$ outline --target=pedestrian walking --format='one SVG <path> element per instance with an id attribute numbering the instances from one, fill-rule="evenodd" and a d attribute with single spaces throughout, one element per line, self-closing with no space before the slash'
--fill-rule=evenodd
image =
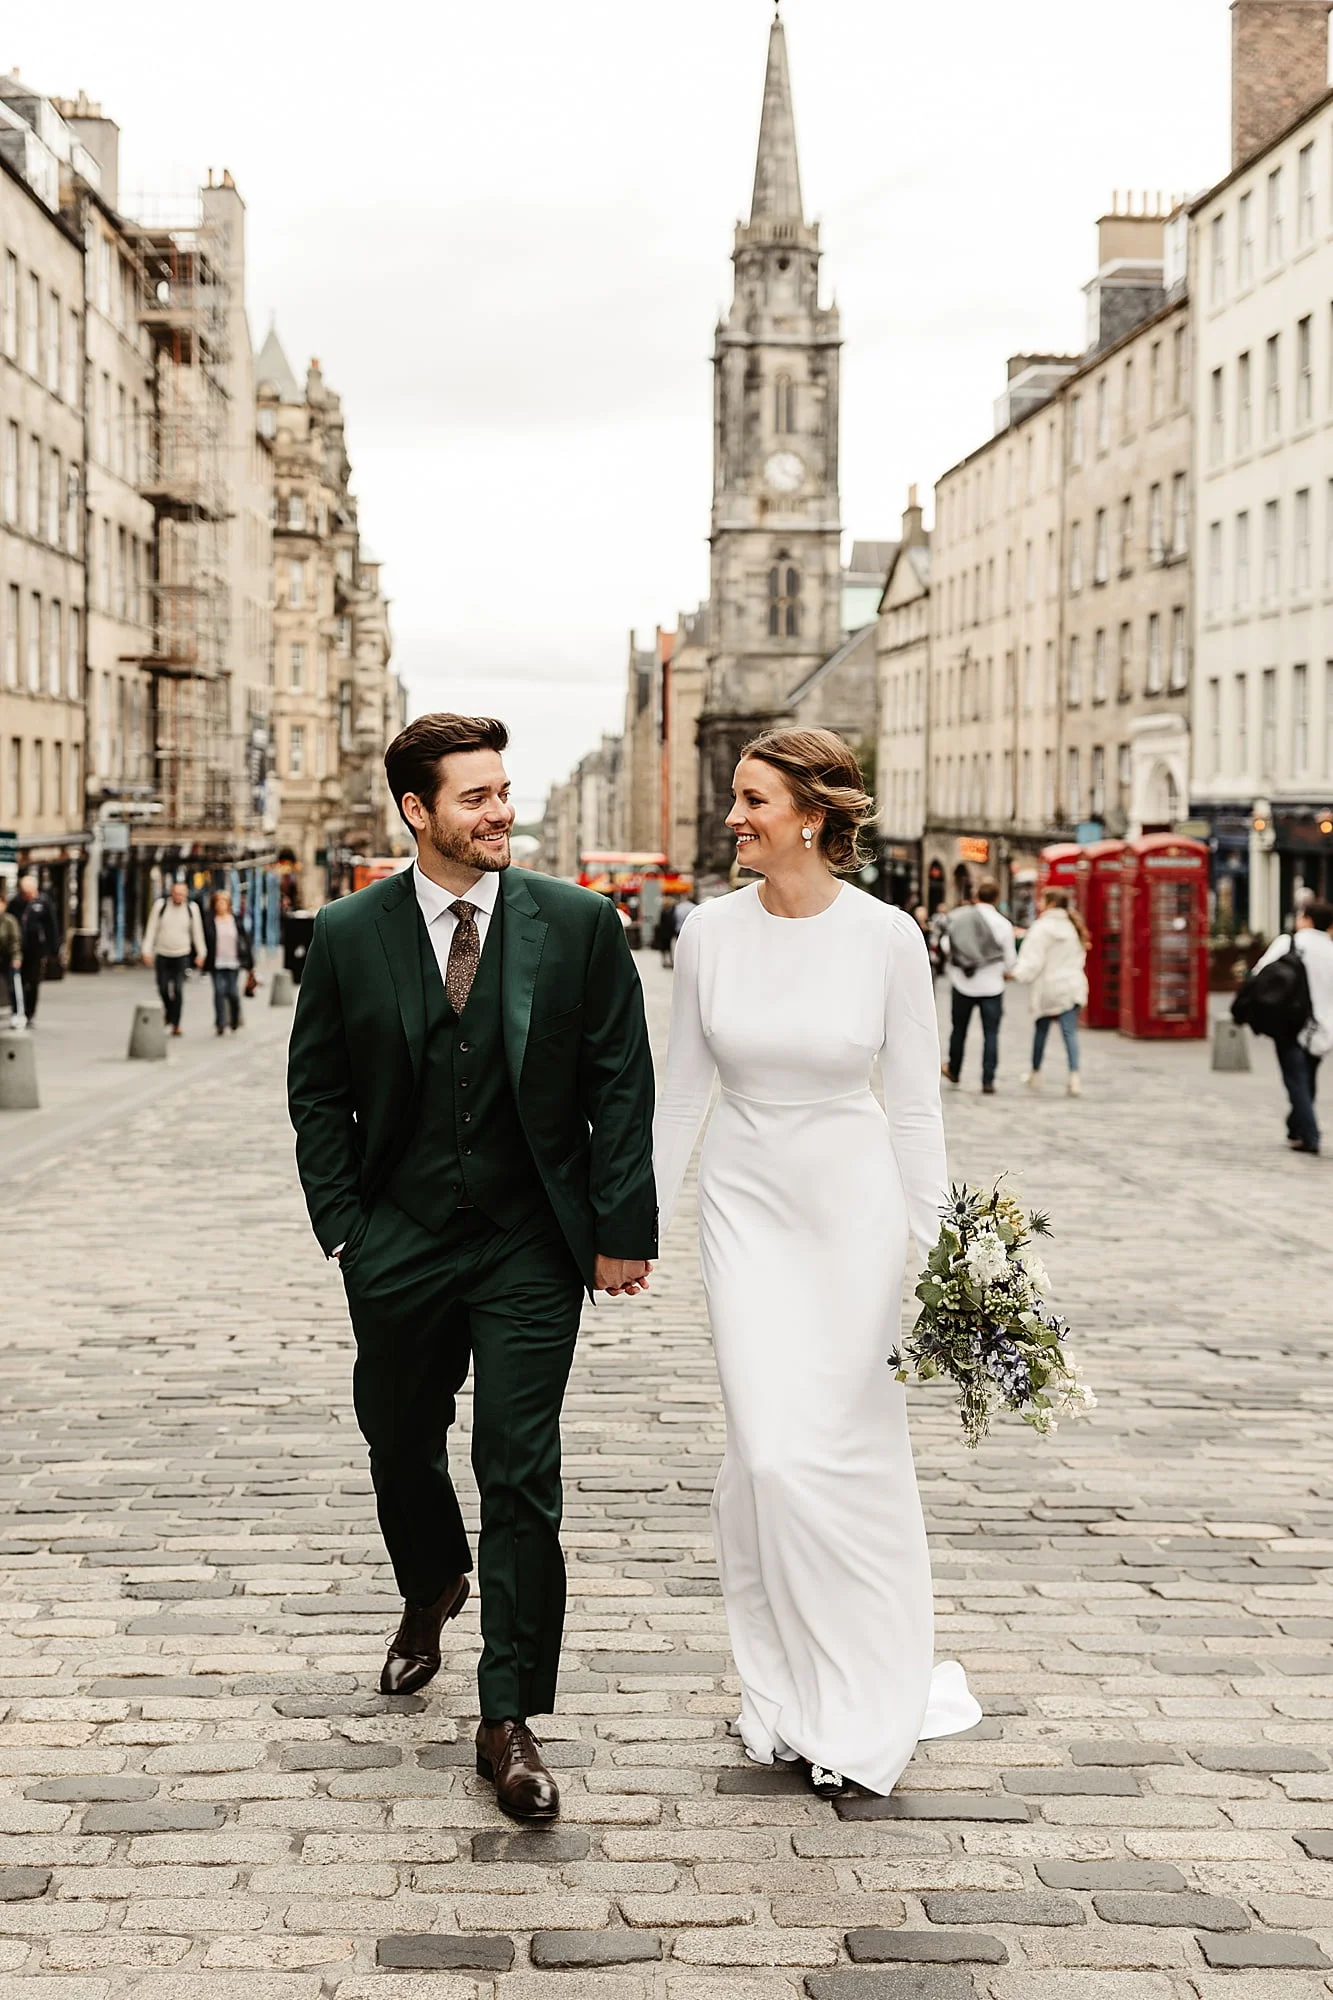
<path id="1" fill-rule="evenodd" d="M 1005 979 L 1017 960 L 1013 926 L 998 912 L 999 884 L 986 877 L 969 900 L 950 912 L 942 930 L 941 951 L 947 964 L 951 991 L 951 1034 L 948 1059 L 942 1067 L 943 1076 L 953 1085 L 960 1083 L 968 1033 L 973 1012 L 980 1011 L 983 1037 L 982 1082 L 983 1094 L 995 1094 Z"/>
<path id="2" fill-rule="evenodd" d="M 22 956 L 22 931 L 17 918 L 10 912 L 4 892 L 0 889 L 0 1006 L 11 1013 L 16 1025 L 22 1017 L 19 981 L 19 968 Z"/>
<path id="3" fill-rule="evenodd" d="M 939 941 L 929 910 L 925 904 L 916 904 L 911 910 L 911 914 L 921 932 L 925 942 L 933 976 L 937 975 L 939 970 Z"/>
<path id="4" fill-rule="evenodd" d="M 41 890 L 37 876 L 29 873 L 20 878 L 17 896 L 10 903 L 10 912 L 17 920 L 21 932 L 20 982 L 27 1027 L 32 1028 L 36 1016 L 40 986 L 45 975 L 46 962 L 59 954 L 60 940 L 54 907 L 49 896 Z"/>
<path id="5" fill-rule="evenodd" d="M 509 864 L 514 810 L 503 760 L 509 731 L 495 720 L 433 713 L 410 723 L 385 753 L 389 789 L 418 846 L 415 867 L 320 909 L 305 962 L 289 1052 L 289 1098 L 299 1170 L 316 1238 L 340 1264 L 357 1345 L 353 1405 L 368 1447 L 380 1522 L 405 1608 L 379 1683 L 385 1695 L 412 1694 L 439 1671 L 441 1629 L 468 1599 L 472 1555 L 447 1460 L 457 1392 L 474 1367 L 472 1459 L 480 1497 L 481 1656 L 476 1767 L 510 1817 L 540 1823 L 557 1817 L 560 1794 L 527 1719 L 554 1709 L 566 1592 L 561 1543 L 560 1415 L 586 1288 L 618 1296 L 642 1291 L 658 1247 L 651 1145 L 653 1074 L 640 982 L 616 908 L 606 897 Z"/>
<path id="6" fill-rule="evenodd" d="M 658 951 L 663 969 L 670 969 L 672 961 L 672 949 L 676 933 L 675 913 L 677 906 L 675 901 L 663 902 L 654 929 L 652 943 L 654 949 Z"/>
<path id="7" fill-rule="evenodd" d="M 189 898 L 188 887 L 183 881 L 172 882 L 168 894 L 155 900 L 146 929 L 142 952 L 143 964 L 153 967 L 167 1025 L 173 1036 L 180 1036 L 182 1029 L 183 991 L 186 974 L 191 962 L 201 969 L 205 962 L 205 937 L 198 904 Z"/>
<path id="8" fill-rule="evenodd" d="M 235 1033 L 243 1024 L 240 988 L 240 973 L 252 974 L 254 962 L 251 935 L 243 920 L 234 913 L 229 891 L 217 891 L 210 898 L 203 920 L 205 951 L 204 965 L 213 980 L 216 1032 L 220 1038 L 230 1029 Z"/>
<path id="9" fill-rule="evenodd" d="M 1042 1062 L 1052 1022 L 1059 1022 L 1068 1061 L 1068 1095 L 1081 1095 L 1078 1017 L 1089 996 L 1085 965 L 1091 935 L 1066 889 L 1055 887 L 1043 891 L 1041 913 L 1027 933 L 1011 977 L 1018 983 L 1032 987 L 1032 1007 L 1035 1018 L 1031 1069 L 1023 1080 L 1031 1090 L 1040 1091 Z"/>
<path id="10" fill-rule="evenodd" d="M 1318 1155 L 1322 1144 L 1316 1109 L 1317 1076 L 1322 1059 L 1333 1050 L 1333 904 L 1314 900 L 1296 917 L 1294 932 L 1277 938 L 1255 966 L 1252 979 L 1292 952 L 1298 955 L 1305 971 L 1308 989 L 1309 1018 L 1303 1027 L 1293 1033 L 1288 1029 L 1274 1035 L 1277 1058 L 1290 1103 L 1287 1125 L 1288 1142 L 1293 1151 Z"/>

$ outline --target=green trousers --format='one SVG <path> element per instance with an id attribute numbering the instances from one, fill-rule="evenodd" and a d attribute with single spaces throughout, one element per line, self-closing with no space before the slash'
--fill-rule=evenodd
<path id="1" fill-rule="evenodd" d="M 472 1555 L 448 1464 L 448 1436 L 470 1359 L 474 1368 L 472 1462 L 481 1500 L 477 1560 L 483 1643 L 478 1679 L 482 1715 L 495 1720 L 553 1710 L 565 1608 L 565 1570 L 558 1536 L 562 1510 L 560 1414 L 580 1321 L 583 1292 L 579 1272 L 548 1208 L 506 1231 L 473 1209 L 456 1213 L 440 1235 L 425 1229 L 382 1195 L 343 1252 L 342 1267 L 357 1348 L 353 1388 L 356 1417 L 367 1444 L 382 1533 L 403 1598 L 419 1606 L 436 1602 L 450 1577 L 472 1569 Z"/>

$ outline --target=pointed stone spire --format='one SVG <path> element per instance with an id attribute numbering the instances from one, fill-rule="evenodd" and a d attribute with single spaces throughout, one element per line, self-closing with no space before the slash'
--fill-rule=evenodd
<path id="1" fill-rule="evenodd" d="M 771 29 L 750 223 L 779 220 L 800 223 L 804 220 L 791 90 L 784 27 L 779 13 L 775 15 Z"/>
<path id="2" fill-rule="evenodd" d="M 299 404 L 306 399 L 286 356 L 277 332 L 275 321 L 271 321 L 267 335 L 254 364 L 256 385 L 268 383 L 275 388 L 279 402 L 286 404 Z"/>

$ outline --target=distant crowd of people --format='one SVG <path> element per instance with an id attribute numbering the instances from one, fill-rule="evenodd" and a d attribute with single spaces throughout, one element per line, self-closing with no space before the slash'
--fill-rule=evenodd
<path id="1" fill-rule="evenodd" d="M 16 889 L 7 899 L 0 889 L 0 996 L 6 1000 L 15 1022 L 30 1028 L 35 1020 L 46 962 L 59 952 L 59 930 L 52 900 L 41 890 L 37 876 L 29 873 L 20 877 Z"/>
<path id="2" fill-rule="evenodd" d="M 225 890 L 212 893 L 203 905 L 190 897 L 186 883 L 177 881 L 154 903 L 145 932 L 141 958 L 154 970 L 168 1028 L 173 1036 L 181 1035 L 185 981 L 191 966 L 210 977 L 213 992 L 216 1035 L 220 1037 L 243 1026 L 242 996 L 253 994 L 257 987 L 252 933 Z M 0 888 L 0 1011 L 9 1011 L 15 1026 L 29 1030 L 35 1025 L 46 968 L 59 956 L 60 936 L 54 905 L 33 874 L 24 874 L 8 899 Z"/>

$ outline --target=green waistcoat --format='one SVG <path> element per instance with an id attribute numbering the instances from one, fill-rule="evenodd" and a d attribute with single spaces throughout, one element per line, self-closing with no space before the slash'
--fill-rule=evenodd
<path id="1" fill-rule="evenodd" d="M 449 1003 L 426 923 L 418 916 L 419 953 L 426 1014 L 426 1037 L 410 1138 L 385 1188 L 391 1200 L 425 1228 L 441 1232 L 464 1197 L 504 1229 L 514 1227 L 545 1202 L 544 1190 L 522 1129 L 506 1066 L 501 1027 L 502 902 L 497 898 L 471 992 L 460 1018 Z"/>

